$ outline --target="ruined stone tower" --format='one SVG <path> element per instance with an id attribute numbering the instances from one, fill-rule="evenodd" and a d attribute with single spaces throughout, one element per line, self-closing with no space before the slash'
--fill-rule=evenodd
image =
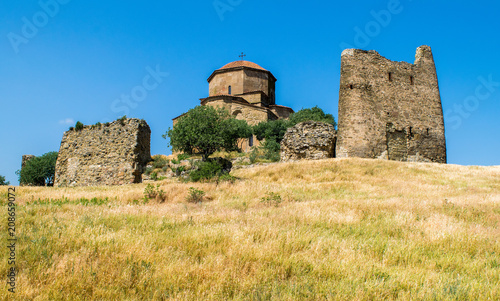
<path id="1" fill-rule="evenodd" d="M 336 150 L 337 157 L 379 158 L 392 160 L 446 163 L 446 147 L 443 114 L 437 76 L 431 48 L 427 46 L 422 46 L 417 49 L 414 64 L 390 61 L 375 51 L 366 51 L 354 49 L 347 49 L 342 53 L 341 64 L 341 76 L 339 102 L 338 131 Z"/>
<path id="2" fill-rule="evenodd" d="M 108 124 L 98 124 L 91 126 L 84 126 L 81 130 L 73 129 L 64 133 L 61 144 L 55 170 L 55 181 L 54 186 L 88 186 L 129 184 L 142 182 L 142 174 L 151 158 L 150 151 L 150 139 L 151 131 L 148 125 L 144 120 L 134 119 L 121 119 Z"/>

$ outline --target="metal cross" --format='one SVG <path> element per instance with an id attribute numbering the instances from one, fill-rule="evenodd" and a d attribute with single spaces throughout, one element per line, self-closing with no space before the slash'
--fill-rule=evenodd
<path id="1" fill-rule="evenodd" d="M 243 60 L 244 56 L 245 58 L 246 56 L 242 51 L 241 55 L 238 56 L 242 59 L 240 60 Z"/>

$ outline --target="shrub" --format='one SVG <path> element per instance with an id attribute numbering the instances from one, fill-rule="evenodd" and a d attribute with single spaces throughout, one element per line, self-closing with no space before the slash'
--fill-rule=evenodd
<path id="1" fill-rule="evenodd" d="M 282 199 L 280 194 L 272 192 L 266 194 L 266 196 L 261 198 L 261 203 L 263 203 L 267 205 L 272 206 L 278 207 L 282 202 Z"/>
<path id="2" fill-rule="evenodd" d="M 83 123 L 82 123 L 79 121 L 78 120 L 75 126 L 75 130 L 77 131 L 81 131 L 84 127 Z"/>
<path id="3" fill-rule="evenodd" d="M 5 179 L 5 177 L 0 175 L 0 186 L 5 186 L 10 184 L 10 182 L 7 182 Z"/>
<path id="4" fill-rule="evenodd" d="M 166 198 L 166 192 L 160 189 L 160 184 L 157 184 L 155 189 L 155 186 L 151 184 L 147 184 L 147 185 L 144 191 L 144 203 L 146 203 L 151 199 L 155 199 L 160 202 L 164 202 Z"/>
<path id="5" fill-rule="evenodd" d="M 74 129 L 74 127 L 69 127 L 69 131 L 73 131 Z"/>
<path id="6" fill-rule="evenodd" d="M 331 124 L 335 127 L 336 123 L 334 118 L 332 114 L 327 114 L 319 107 L 316 106 L 312 108 L 301 109 L 301 110 L 290 115 L 289 119 L 292 126 L 305 121 L 317 121 L 326 123 Z"/>
<path id="7" fill-rule="evenodd" d="M 171 168 L 171 170 L 177 175 L 175 176 L 180 176 L 182 173 L 183 172 L 187 169 L 186 168 L 185 166 L 180 166 L 176 168 Z"/>
<path id="8" fill-rule="evenodd" d="M 254 147 L 250 153 L 249 156 L 250 164 L 254 164 L 255 163 L 257 159 L 259 154 L 258 153 L 258 148 L 256 147 Z"/>
<path id="9" fill-rule="evenodd" d="M 154 157 L 153 155 L 153 160 L 152 164 L 154 169 L 160 168 L 160 169 L 164 167 L 169 164 L 169 160 L 168 160 L 161 155 L 155 155 Z"/>
<path id="10" fill-rule="evenodd" d="M 264 158 L 273 162 L 278 162 L 280 159 L 280 144 L 273 140 L 266 140 L 263 145 L 262 147 L 264 151 Z"/>
<path id="11" fill-rule="evenodd" d="M 122 116 L 123 117 L 117 119 L 122 126 L 125 125 L 125 121 L 127 120 L 127 116 L 126 115 Z"/>
<path id="12" fill-rule="evenodd" d="M 192 171 L 189 176 L 191 181 L 196 182 L 204 180 L 210 180 L 223 174 L 223 169 L 222 165 L 217 162 L 213 161 L 201 161 L 197 163 L 198 167 L 196 170 Z"/>
<path id="13" fill-rule="evenodd" d="M 191 157 L 190 156 L 189 154 L 179 154 L 177 157 L 177 159 L 179 162 L 187 159 Z"/>
<path id="14" fill-rule="evenodd" d="M 190 187 L 189 190 L 188 195 L 185 200 L 191 203 L 201 203 L 204 197 L 205 193 L 203 190 L 200 190 L 193 187 Z"/>
<path id="15" fill-rule="evenodd" d="M 264 157 L 269 160 L 274 161 L 280 161 L 280 144 L 285 134 L 287 129 L 294 126 L 298 123 L 306 121 L 317 121 L 331 124 L 335 126 L 336 124 L 334 117 L 330 114 L 325 114 L 323 110 L 316 106 L 308 109 L 303 109 L 295 113 L 291 114 L 289 120 L 272 120 L 260 123 L 252 128 L 253 132 L 259 141 L 265 140 L 266 142 L 262 148 L 264 151 Z"/>
<path id="16" fill-rule="evenodd" d="M 153 167 L 146 167 L 145 171 L 143 172 L 147 175 L 150 175 L 154 169 Z"/>
<path id="17" fill-rule="evenodd" d="M 235 182 L 238 178 L 227 173 L 224 173 L 217 178 L 217 183 L 222 182 L 228 182 L 232 184 L 236 183 Z"/>
<path id="18" fill-rule="evenodd" d="M 158 173 L 155 171 L 151 173 L 151 178 L 153 181 L 157 181 L 158 179 Z"/>

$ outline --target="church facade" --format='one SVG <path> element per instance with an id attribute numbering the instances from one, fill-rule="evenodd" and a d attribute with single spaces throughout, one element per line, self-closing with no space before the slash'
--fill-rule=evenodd
<path id="1" fill-rule="evenodd" d="M 208 97 L 200 99 L 200 104 L 224 108 L 233 116 L 237 119 L 245 120 L 248 124 L 252 126 L 264 121 L 282 119 L 287 119 L 290 114 L 294 112 L 291 108 L 284 106 L 276 105 L 275 100 L 275 91 L 276 79 L 271 72 L 254 63 L 243 60 L 232 62 L 213 72 L 208 79 L 209 87 L 209 93 Z M 252 146 L 258 146 L 258 141 L 252 136 L 251 138 L 240 141 L 240 148 L 244 151 L 249 151 Z M 174 126 L 178 119 L 184 115 L 182 115 L 173 119 Z"/>

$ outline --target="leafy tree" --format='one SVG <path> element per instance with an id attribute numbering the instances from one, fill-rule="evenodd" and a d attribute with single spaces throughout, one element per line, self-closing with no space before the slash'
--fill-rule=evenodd
<path id="1" fill-rule="evenodd" d="M 169 137 L 171 146 L 173 151 L 180 151 L 188 154 L 201 153 L 205 162 L 210 155 L 217 151 L 224 149 L 229 150 L 238 150 L 237 142 L 239 138 L 248 138 L 251 134 L 251 129 L 245 121 L 232 118 L 227 111 L 221 108 L 217 109 L 210 106 L 198 106 L 188 111 L 183 117 L 181 117 L 173 128 L 169 128 L 163 138 Z"/>
<path id="2" fill-rule="evenodd" d="M 53 186 L 54 182 L 55 170 L 56 161 L 58 156 L 58 152 L 50 152 L 40 156 L 32 159 L 26 162 L 25 166 L 20 170 L 15 173 L 19 176 L 19 181 L 22 185 L 45 186 Z"/>
<path id="3" fill-rule="evenodd" d="M 9 185 L 10 183 L 11 182 L 7 182 L 5 179 L 5 177 L 0 175 L 0 186 Z"/>
<path id="4" fill-rule="evenodd" d="M 253 132 L 259 141 L 266 140 L 262 145 L 263 151 L 264 149 L 265 158 L 274 161 L 279 161 L 280 144 L 285 134 L 287 129 L 301 122 L 308 121 L 317 121 L 331 124 L 337 126 L 334 117 L 330 114 L 325 114 L 323 110 L 316 106 L 316 107 L 304 109 L 292 114 L 288 120 L 275 120 L 262 122 L 253 127 Z"/>
<path id="5" fill-rule="evenodd" d="M 331 124 L 335 127 L 336 123 L 334 118 L 332 114 L 325 114 L 323 110 L 319 107 L 315 106 L 316 107 L 303 109 L 297 112 L 292 114 L 289 119 L 292 127 L 293 126 L 301 122 L 308 121 L 317 121 L 326 123 Z"/>
<path id="6" fill-rule="evenodd" d="M 286 131 L 289 127 L 293 126 L 289 120 L 279 119 L 281 120 L 273 120 L 265 122 L 262 122 L 253 127 L 253 132 L 256 136 L 259 141 L 265 140 L 268 141 L 272 140 L 280 143 L 283 138 Z"/>

